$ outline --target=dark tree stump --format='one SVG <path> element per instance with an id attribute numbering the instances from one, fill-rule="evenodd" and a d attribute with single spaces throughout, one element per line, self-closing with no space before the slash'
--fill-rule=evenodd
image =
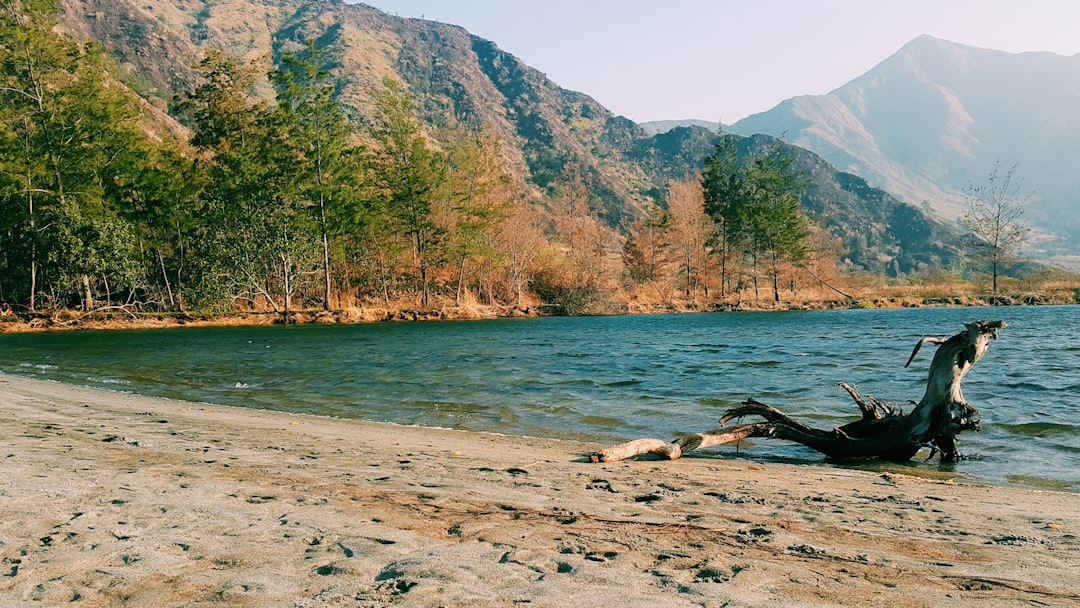
<path id="1" fill-rule="evenodd" d="M 987 350 L 990 342 L 1006 324 L 1000 320 L 965 323 L 966 330 L 946 339 L 925 336 L 915 347 L 905 367 L 910 365 L 924 344 L 938 344 L 930 366 L 925 393 L 919 402 L 907 402 L 915 407 L 906 415 L 900 404 L 860 395 L 854 388 L 844 383 L 839 385 L 852 396 L 862 415 L 860 419 L 831 430 L 816 429 L 800 422 L 772 407 L 751 398 L 738 407 L 726 412 L 719 422 L 723 425 L 732 420 L 752 416 L 763 418 L 763 422 L 727 427 L 706 433 L 692 434 L 672 442 L 655 439 L 643 439 L 611 447 L 590 455 L 592 462 L 609 462 L 653 453 L 663 458 L 674 459 L 689 451 L 754 437 L 785 439 L 805 445 L 832 458 L 875 458 L 897 461 L 910 459 L 924 446 L 947 462 L 961 458 L 956 446 L 956 435 L 965 430 L 979 430 L 978 411 L 965 401 L 961 388 L 962 379 Z"/>

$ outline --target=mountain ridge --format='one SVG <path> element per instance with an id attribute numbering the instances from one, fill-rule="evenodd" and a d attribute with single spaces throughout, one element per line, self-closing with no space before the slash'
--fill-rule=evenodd
<path id="1" fill-rule="evenodd" d="M 459 26 L 393 16 L 366 5 L 332 0 L 176 0 L 62 0 L 62 22 L 70 31 L 103 42 L 135 88 L 159 107 L 168 107 L 174 97 L 190 89 L 198 77 L 191 67 L 207 49 L 220 49 L 268 68 L 283 51 L 294 49 L 310 38 L 334 48 L 339 99 L 356 122 L 364 122 L 371 111 L 372 95 L 387 77 L 403 80 L 412 92 L 420 118 L 437 127 L 451 120 L 475 127 L 482 125 L 496 133 L 508 163 L 539 198 L 555 196 L 565 180 L 580 179 L 590 193 L 588 205 L 607 225 L 623 233 L 656 201 L 663 201 L 669 180 L 687 178 L 698 170 L 718 135 L 701 126 L 680 127 L 677 134 L 651 134 L 625 117 L 616 116 L 586 94 L 563 89 L 523 61 Z M 852 267 L 877 272 L 911 272 L 942 256 L 938 243 L 883 235 L 878 245 L 848 252 Z M 796 150 L 810 173 L 826 183 L 821 191 L 846 192 L 843 211 L 834 206 L 832 215 L 879 217 L 884 194 L 839 174 L 816 156 Z M 919 216 L 924 212 L 914 206 L 909 213 Z M 814 204 L 806 194 L 803 206 Z M 861 244 L 847 239 L 852 248 Z"/>
<path id="2" fill-rule="evenodd" d="M 919 206 L 925 200 L 940 217 L 952 221 L 961 215 L 964 205 L 963 191 L 971 184 L 984 184 L 996 160 L 1006 167 L 1018 165 L 1018 173 L 1035 193 L 1029 209 L 1033 225 L 1058 236 L 1057 248 L 1077 253 L 1076 241 L 1080 241 L 1080 216 L 1073 209 L 1080 196 L 1080 177 L 1067 168 L 1080 160 L 1075 143 L 1080 136 L 1080 120 L 1076 120 L 1074 108 L 1080 105 L 1080 54 L 1068 56 L 1045 52 L 1010 53 L 963 45 L 924 35 L 915 39 L 873 68 L 825 95 L 794 97 L 767 111 L 747 117 L 729 128 L 734 134 L 769 133 L 816 152 L 842 170 L 864 176 L 871 183 Z"/>

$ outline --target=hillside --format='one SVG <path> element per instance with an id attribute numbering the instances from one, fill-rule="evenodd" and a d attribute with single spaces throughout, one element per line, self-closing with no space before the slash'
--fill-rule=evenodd
<path id="1" fill-rule="evenodd" d="M 224 49 L 231 54 L 270 65 L 281 53 L 313 38 L 334 49 L 340 100 L 354 119 L 361 122 L 370 115 L 372 98 L 386 76 L 408 83 L 424 121 L 437 126 L 452 120 L 493 130 L 500 141 L 502 152 L 521 180 L 531 186 L 538 197 L 553 194 L 560 184 L 580 177 L 590 193 L 590 206 L 606 224 L 623 233 L 654 200 L 662 201 L 669 181 L 693 175 L 712 146 L 716 134 L 702 127 L 683 127 L 654 135 L 624 117 L 616 116 L 585 94 L 565 90 L 496 45 L 457 26 L 393 16 L 367 6 L 331 0 L 138 0 L 62 0 L 62 22 L 72 33 L 101 41 L 125 71 L 128 81 L 157 107 L 167 108 L 176 95 L 192 88 L 197 78 L 191 67 L 207 49 Z M 899 234 L 909 222 L 893 223 L 896 208 L 923 223 L 931 223 L 917 207 L 901 206 L 891 196 L 839 175 L 816 155 L 798 150 L 797 157 L 815 181 L 804 202 L 808 213 L 822 219 L 849 247 L 847 254 L 854 267 L 880 272 L 913 271 L 925 261 L 941 259 L 942 225 L 919 236 Z"/>
<path id="2" fill-rule="evenodd" d="M 952 220 L 962 213 L 963 191 L 968 185 L 984 183 L 996 159 L 1006 168 L 1017 164 L 1026 192 L 1035 191 L 1028 216 L 1034 225 L 1059 237 L 1054 243 L 1043 243 L 1061 252 L 1077 253 L 1080 240 L 1080 215 L 1075 204 L 1080 198 L 1080 176 L 1072 169 L 1080 160 L 1080 114 L 1080 55 L 1069 57 L 1048 53 L 1010 53 L 981 49 L 921 36 L 865 74 L 826 95 L 794 97 L 763 113 L 748 117 L 729 128 L 734 134 L 787 133 L 786 140 L 815 152 L 839 168 L 865 177 L 869 183 L 893 193 L 916 206 L 926 201 L 939 216 Z"/>
<path id="3" fill-rule="evenodd" d="M 855 270 L 865 270 L 894 277 L 907 273 L 945 267 L 958 256 L 955 232 L 951 226 L 898 199 L 889 193 L 869 185 L 861 177 L 840 171 L 816 154 L 805 149 L 793 146 L 788 149 L 795 163 L 808 178 L 808 185 L 800 201 L 804 212 L 842 243 L 844 255 L 840 266 Z M 677 127 L 640 142 L 632 156 L 649 173 L 676 178 L 686 163 L 711 153 L 717 135 L 702 126 Z M 749 137 L 734 137 L 740 155 L 759 153 L 776 141 L 772 136 L 759 134 Z"/>

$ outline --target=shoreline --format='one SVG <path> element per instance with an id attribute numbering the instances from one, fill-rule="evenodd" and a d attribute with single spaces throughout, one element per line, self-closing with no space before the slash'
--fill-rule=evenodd
<path id="1" fill-rule="evenodd" d="M 158 399 L 0 375 L 0 423 L 5 481 L 0 487 L 0 602 L 72 603 L 77 606 L 519 606 L 811 606 L 846 604 L 903 606 L 1080 605 L 1080 494 L 942 481 L 848 469 L 709 458 L 593 464 L 583 461 L 595 444 L 345 420 Z"/>
<path id="2" fill-rule="evenodd" d="M 239 312 L 219 314 L 104 312 L 83 313 L 66 309 L 50 315 L 13 314 L 0 318 L 0 334 L 84 330 L 164 329 L 168 328 L 321 324 L 366 324 L 371 323 L 534 318 L 552 316 L 595 316 L 681 314 L 724 312 L 778 312 L 855 309 L 1047 306 L 1080 305 L 1080 291 L 1021 295 L 924 297 L 904 296 L 882 296 L 857 300 L 830 299 L 795 302 L 714 302 L 703 305 L 652 305 L 640 303 L 621 303 L 600 311 L 570 315 L 561 315 L 543 306 L 490 306 L 482 305 L 421 308 L 353 307 L 337 310 L 305 309 L 283 314 L 272 312 Z"/>

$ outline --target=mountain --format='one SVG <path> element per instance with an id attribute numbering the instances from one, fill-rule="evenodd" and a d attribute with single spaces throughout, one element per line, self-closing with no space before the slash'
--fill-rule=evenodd
<path id="1" fill-rule="evenodd" d="M 676 128 L 680 127 L 699 126 L 711 131 L 716 132 L 721 128 L 722 124 L 718 122 L 696 119 L 686 119 L 682 120 L 670 120 L 650 121 L 639 124 L 646 133 L 653 135 L 666 133 Z"/>
<path id="2" fill-rule="evenodd" d="M 636 139 L 648 137 L 633 121 L 615 116 L 587 95 L 559 88 L 538 71 L 498 48 L 495 43 L 472 35 L 460 27 L 426 20 L 399 18 L 362 4 L 348 4 L 335 0 L 62 0 L 62 23 L 74 33 L 102 42 L 125 71 L 139 92 L 165 105 L 177 94 L 192 88 L 197 77 L 192 67 L 208 49 L 222 49 L 237 57 L 268 63 L 312 37 L 338 53 L 334 76 L 341 84 L 340 100 L 359 121 L 372 112 L 372 94 L 387 76 L 407 83 L 423 120 L 437 126 L 453 119 L 474 127 L 485 126 L 497 133 L 510 164 L 540 191 L 556 186 L 556 179 L 565 173 L 578 175 L 592 194 L 593 210 L 610 225 L 625 230 L 648 203 L 653 181 L 623 155 Z M 264 94 L 273 94 L 264 82 Z"/>
<path id="3" fill-rule="evenodd" d="M 687 178 L 697 172 L 716 141 L 715 128 L 690 125 L 653 133 L 623 117 L 616 116 L 585 94 L 565 90 L 491 41 L 474 36 L 459 26 L 393 16 L 366 5 L 332 0 L 61 0 L 62 26 L 79 36 L 99 41 L 113 56 L 128 83 L 159 109 L 169 110 L 175 96 L 193 88 L 198 78 L 192 67 L 208 49 L 220 49 L 268 67 L 283 53 L 313 38 L 336 54 L 332 74 L 340 85 L 339 99 L 356 122 L 371 116 L 373 92 L 380 90 L 385 77 L 406 82 L 423 121 L 438 127 L 451 120 L 494 131 L 508 164 L 539 198 L 555 193 L 561 180 L 580 178 L 590 193 L 590 206 L 611 228 L 625 233 L 654 201 L 663 201 L 670 180 Z M 842 175 L 815 154 L 792 149 L 799 163 L 814 180 L 803 204 L 849 245 L 848 258 L 853 266 L 873 271 L 908 272 L 948 257 L 941 245 L 947 228 L 852 175 Z M 935 226 L 921 233 L 900 235 L 910 224 Z M 745 139 L 739 144 L 748 149 L 759 139 Z M 260 91 L 269 97 L 273 90 L 263 81 Z"/>
<path id="4" fill-rule="evenodd" d="M 865 177 L 869 183 L 916 205 L 928 204 L 938 215 L 951 221 L 962 214 L 964 189 L 973 184 L 985 184 L 995 161 L 999 160 L 1003 171 L 1014 165 L 1023 181 L 1021 193 L 1034 193 L 1026 216 L 1035 227 L 1059 237 L 1053 247 L 1072 254 L 1080 253 L 1080 174 L 1075 169 L 1080 160 L 1080 54 L 1069 57 L 1045 52 L 1009 53 L 966 46 L 922 35 L 863 75 L 826 95 L 794 97 L 765 112 L 747 117 L 728 129 L 739 134 L 769 133 L 813 151 L 841 169 Z"/>

